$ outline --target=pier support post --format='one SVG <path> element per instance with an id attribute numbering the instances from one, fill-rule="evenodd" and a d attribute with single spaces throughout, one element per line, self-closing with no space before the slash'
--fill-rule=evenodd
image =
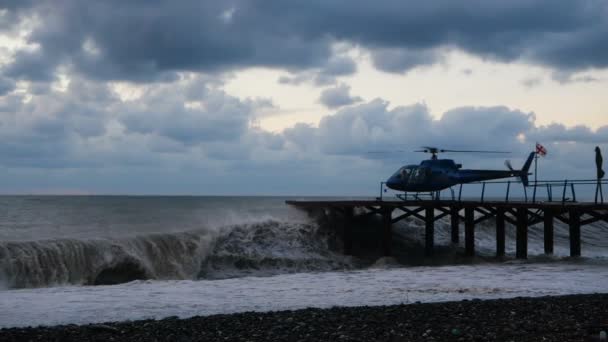
<path id="1" fill-rule="evenodd" d="M 460 208 L 456 206 L 452 206 L 450 207 L 451 219 L 451 242 L 456 244 L 459 243 L 459 210 Z"/>
<path id="2" fill-rule="evenodd" d="M 577 257 L 581 255 L 581 249 L 580 226 L 580 213 L 576 209 L 572 208 L 569 211 L 569 221 L 570 255 L 572 257 Z"/>
<path id="3" fill-rule="evenodd" d="M 425 208 L 425 256 L 432 256 L 433 252 L 434 244 L 434 208 L 430 206 Z"/>
<path id="4" fill-rule="evenodd" d="M 498 207 L 496 213 L 496 257 L 503 257 L 505 254 L 505 208 Z"/>
<path id="5" fill-rule="evenodd" d="M 527 208 L 523 207 L 517 208 L 516 216 L 516 258 L 521 259 L 527 259 L 527 233 L 528 227 L 527 212 Z"/>
<path id="6" fill-rule="evenodd" d="M 391 216 L 393 208 L 382 208 L 382 238 L 383 256 L 391 256 L 392 254 L 391 248 L 392 240 L 392 230 L 391 232 L 392 218 Z"/>
<path id="7" fill-rule="evenodd" d="M 466 207 L 465 210 L 465 256 L 474 256 L 475 253 L 474 248 L 474 207 Z"/>
<path id="8" fill-rule="evenodd" d="M 547 208 L 543 210 L 544 220 L 544 254 L 553 254 L 554 240 L 554 213 L 551 209 Z"/>
<path id="9" fill-rule="evenodd" d="M 344 243 L 344 255 L 353 255 L 353 229 L 352 225 L 353 223 L 354 211 L 352 207 L 345 207 L 344 210 L 343 243 Z"/>

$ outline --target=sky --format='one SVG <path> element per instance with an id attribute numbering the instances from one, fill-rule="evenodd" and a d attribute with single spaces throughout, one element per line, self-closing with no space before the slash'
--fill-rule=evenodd
<path id="1" fill-rule="evenodd" d="M 209 1 L 203 0 L 166 1 L 0 0 L 0 194 L 361 195 L 376 195 L 380 183 L 403 164 L 416 164 L 426 156 L 413 151 L 424 145 L 453 149 L 493 149 L 513 152 L 507 157 L 518 168 L 538 141 L 546 147 L 549 155 L 539 160 L 539 179 L 589 179 L 595 176 L 594 147 L 608 148 L 608 6 L 605 0 L 560 1 L 556 0 L 462 1 L 246 0 Z M 466 168 L 504 169 L 504 155 L 449 154 Z M 369 151 L 405 151 L 378 155 Z"/>

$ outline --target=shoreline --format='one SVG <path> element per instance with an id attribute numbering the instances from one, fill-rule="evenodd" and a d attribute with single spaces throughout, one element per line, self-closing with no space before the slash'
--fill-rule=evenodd
<path id="1" fill-rule="evenodd" d="M 290 311 L 250 312 L 181 318 L 172 317 L 156 320 L 144 320 L 82 325 L 72 325 L 8 328 L 0 329 L 0 341 L 102 341 L 307 341 L 530 341 L 597 341 L 601 330 L 608 331 L 608 293 L 595 294 L 479 300 L 467 300 L 452 302 L 418 303 L 386 306 L 336 307 L 325 309 L 310 308 Z"/>

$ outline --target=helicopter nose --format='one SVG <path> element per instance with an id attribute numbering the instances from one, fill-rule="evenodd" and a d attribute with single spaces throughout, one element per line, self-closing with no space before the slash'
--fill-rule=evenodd
<path id="1" fill-rule="evenodd" d="M 398 184 L 399 183 L 397 179 L 393 176 L 386 180 L 385 185 L 386 183 L 386 186 L 392 189 L 394 189 Z"/>

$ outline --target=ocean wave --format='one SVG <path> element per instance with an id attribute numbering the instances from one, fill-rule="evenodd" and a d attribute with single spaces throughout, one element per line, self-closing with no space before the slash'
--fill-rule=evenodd
<path id="1" fill-rule="evenodd" d="M 236 277 L 273 275 L 283 273 L 355 269 L 365 267 L 380 267 L 376 261 L 381 255 L 377 218 L 371 218 L 353 223 L 358 257 L 343 256 L 343 248 L 336 222 L 327 217 L 317 217 L 317 221 L 288 221 L 272 219 L 258 220 L 215 228 L 207 228 L 184 232 L 147 234 L 122 238 L 68 239 L 55 239 L 35 241 L 0 241 L 0 286 L 6 288 L 25 288 L 61 285 L 107 285 L 147 279 L 219 279 Z M 402 265 L 452 264 L 472 261 L 462 257 L 463 230 L 461 226 L 461 244 L 451 244 L 450 239 L 449 218 L 436 222 L 435 244 L 436 248 L 434 258 L 425 258 L 423 223 L 411 218 L 394 225 L 393 249 L 395 260 Z M 568 226 L 555 222 L 555 256 L 543 256 L 543 225 L 532 226 L 529 230 L 529 262 L 561 261 L 568 253 Z M 608 262 L 607 244 L 608 228 L 603 222 L 586 226 L 582 231 L 584 262 Z M 476 226 L 476 251 L 480 258 L 472 262 L 492 260 L 495 252 L 495 224 L 492 219 Z M 515 228 L 507 224 L 507 253 L 514 254 Z"/>
<path id="2" fill-rule="evenodd" d="M 65 239 L 17 242 L 0 242 L 0 283 L 7 288 L 19 288 L 40 287 L 69 284 L 82 285 L 106 285 L 144 279 L 172 279 L 225 278 L 256 274 L 261 275 L 310 270 L 335 270 L 349 267 L 349 259 L 332 251 L 330 239 L 336 238 L 315 224 L 268 221 L 228 226 L 217 229 L 204 229 L 180 233 L 152 234 L 119 239 Z"/>

